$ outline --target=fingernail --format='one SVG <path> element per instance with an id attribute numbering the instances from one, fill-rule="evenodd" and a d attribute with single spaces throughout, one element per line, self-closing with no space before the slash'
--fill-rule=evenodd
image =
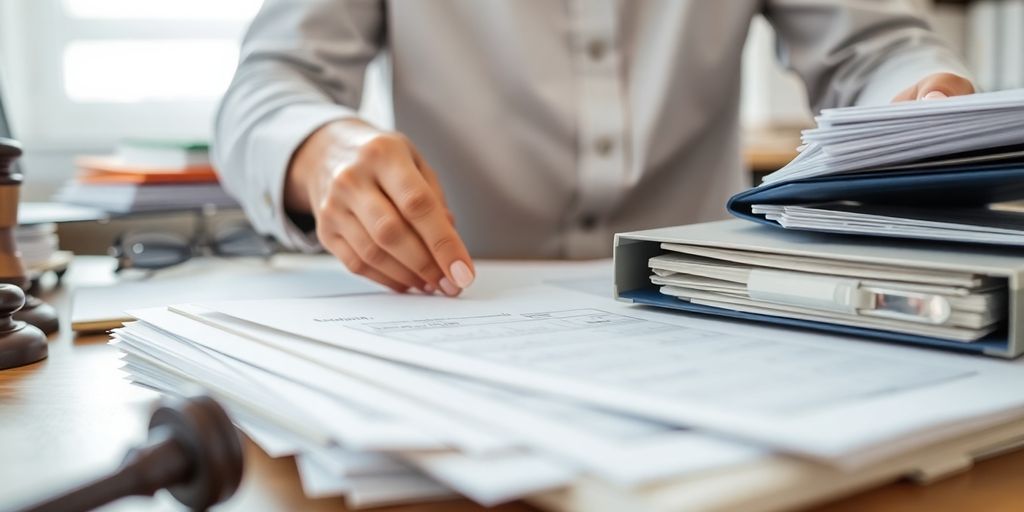
<path id="1" fill-rule="evenodd" d="M 474 277 L 467 264 L 460 260 L 452 263 L 450 270 L 455 282 L 460 288 L 464 289 L 468 287 L 472 284 Z"/>
<path id="2" fill-rule="evenodd" d="M 460 289 L 456 286 L 449 280 L 445 277 L 439 281 L 439 286 L 444 293 L 449 296 L 453 296 L 459 295 Z"/>
<path id="3" fill-rule="evenodd" d="M 432 284 L 428 283 L 426 283 L 422 288 L 424 293 L 429 294 L 434 294 L 436 290 L 436 289 Z"/>
<path id="4" fill-rule="evenodd" d="M 931 91 L 926 94 L 923 98 L 925 100 L 943 99 L 947 98 L 947 95 L 940 91 Z"/>

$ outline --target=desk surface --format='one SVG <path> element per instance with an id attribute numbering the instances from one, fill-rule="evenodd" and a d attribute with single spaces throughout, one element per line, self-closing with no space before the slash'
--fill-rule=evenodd
<path id="1" fill-rule="evenodd" d="M 117 466 L 127 448 L 145 438 L 147 420 L 157 394 L 129 385 L 120 375 L 116 350 L 106 344 L 106 335 L 75 338 L 65 330 L 50 343 L 50 357 L 41 363 L 0 373 L 0 508 L 25 502 L 33 497 L 44 496 L 92 478 Z M 928 486 L 897 483 L 818 508 L 822 512 L 944 510 L 1020 511 L 1024 505 L 1024 449 L 979 463 L 972 471 Z M 246 441 L 246 473 L 240 492 L 222 510 L 336 511 L 345 509 L 341 499 L 311 500 L 304 498 L 292 459 L 271 459 L 250 442 Z M 179 510 L 167 496 L 155 501 L 137 497 L 122 501 L 108 510 Z M 383 509 L 409 511 L 467 511 L 484 509 L 464 500 Z M 527 505 L 518 503 L 492 509 L 504 512 L 535 510 Z M 83 265 L 78 262 L 67 277 L 72 283 L 81 279 Z M 50 298 L 62 310 L 67 311 L 65 293 Z"/>
<path id="2" fill-rule="evenodd" d="M 743 160 L 748 170 L 757 173 L 765 173 L 772 172 L 781 168 L 791 161 L 797 154 L 796 148 L 800 145 L 800 127 L 781 127 L 783 128 L 749 130 L 744 133 L 743 154 Z"/>

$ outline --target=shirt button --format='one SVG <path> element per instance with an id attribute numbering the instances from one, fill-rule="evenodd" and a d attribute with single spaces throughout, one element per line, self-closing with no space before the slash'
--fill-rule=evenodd
<path id="1" fill-rule="evenodd" d="M 594 148 L 598 155 L 604 157 L 610 155 L 614 146 L 613 140 L 609 137 L 599 137 L 595 142 Z"/>
<path id="2" fill-rule="evenodd" d="M 272 214 L 274 211 L 274 205 L 272 195 L 268 192 L 263 193 L 263 200 L 266 206 Z"/>
<path id="3" fill-rule="evenodd" d="M 581 218 L 580 223 L 581 228 L 586 231 L 590 231 L 596 228 L 598 224 L 598 219 L 596 215 L 592 214 L 586 214 Z"/>
<path id="4" fill-rule="evenodd" d="M 588 43 L 587 47 L 587 51 L 589 55 L 592 60 L 597 61 L 601 60 L 604 56 L 607 50 L 607 46 L 605 42 L 601 40 L 593 40 Z"/>

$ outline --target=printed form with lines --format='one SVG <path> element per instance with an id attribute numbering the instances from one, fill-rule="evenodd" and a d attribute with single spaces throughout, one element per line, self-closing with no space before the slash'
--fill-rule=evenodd
<path id="1" fill-rule="evenodd" d="M 419 296 L 367 295 L 328 298 L 210 303 L 201 306 L 266 328 L 292 333 L 337 348 L 523 391 L 551 394 L 615 412 L 712 433 L 849 467 L 867 464 L 927 442 L 920 433 L 944 425 L 946 435 L 955 432 L 958 421 L 987 414 L 995 415 L 1024 407 L 1024 375 L 1018 365 L 798 331 L 711 320 L 622 304 L 613 300 L 548 286 L 515 289 L 495 295 L 446 300 Z"/>

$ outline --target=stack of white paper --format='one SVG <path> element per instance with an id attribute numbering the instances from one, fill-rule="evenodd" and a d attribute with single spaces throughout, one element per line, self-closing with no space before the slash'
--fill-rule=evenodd
<path id="1" fill-rule="evenodd" d="M 1024 149 L 1019 146 L 1024 138 L 1024 88 L 936 100 L 897 103 L 890 105 L 825 109 L 816 119 L 818 126 L 803 132 L 802 138 L 805 144 L 796 158 L 786 166 L 764 178 L 764 183 L 775 183 L 813 177 L 858 171 L 889 170 L 894 166 L 928 160 L 926 166 L 974 164 L 1022 157 Z M 977 154 L 963 154 L 985 150 Z"/>
<path id="2" fill-rule="evenodd" d="M 728 469 L 781 453 L 853 470 L 1012 414 L 1024 414 L 1024 373 L 1010 365 L 832 337 L 745 326 L 628 306 L 608 298 L 569 289 L 593 289 L 571 279 L 547 286 L 525 286 L 500 280 L 502 285 L 480 288 L 457 300 L 412 295 L 374 294 L 344 297 L 189 304 L 131 312 L 138 320 L 113 333 L 133 382 L 169 393 L 184 393 L 199 385 L 225 404 L 237 424 L 271 455 L 295 454 L 304 487 L 311 496 L 345 495 L 353 507 L 464 495 L 486 506 L 569 486 L 582 479 L 638 493 L 650 485 Z"/>
<path id="3" fill-rule="evenodd" d="M 345 494 L 353 507 L 452 495 L 451 488 L 487 506 L 569 484 L 583 469 L 626 487 L 748 460 L 762 451 L 655 422 L 614 414 L 533 393 L 525 393 L 338 350 L 197 307 L 182 307 L 175 313 L 162 308 L 134 312 L 140 320 L 114 332 L 115 341 L 125 353 L 126 368 L 135 382 L 163 391 L 181 394 L 194 384 L 208 389 L 226 404 L 243 429 L 273 455 L 299 454 L 300 472 L 309 495 Z M 361 463 L 357 474 L 329 467 L 358 456 Z M 374 487 L 373 500 L 367 499 L 362 485 L 369 476 Z M 418 493 L 410 494 L 409 481 L 417 481 Z M 396 478 L 392 494 L 385 483 Z"/>

